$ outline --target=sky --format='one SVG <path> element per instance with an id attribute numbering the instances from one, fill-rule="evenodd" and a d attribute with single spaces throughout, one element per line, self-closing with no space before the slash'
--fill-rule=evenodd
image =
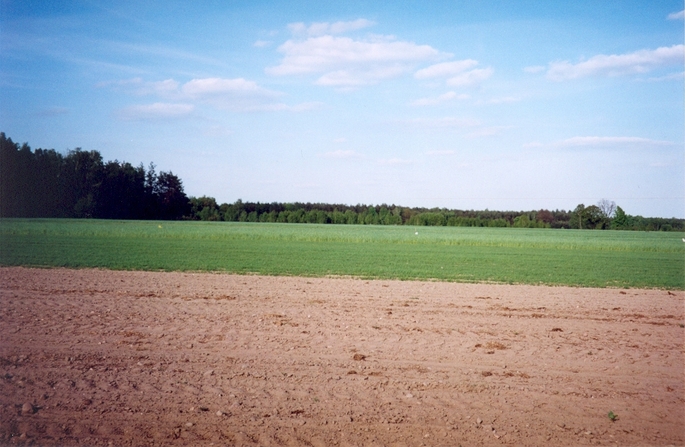
<path id="1" fill-rule="evenodd" d="M 0 0 L 0 130 L 17 142 L 65 153 L 76 148 L 99 151 L 104 159 L 156 166 L 181 178 L 188 196 L 212 196 L 219 202 L 310 202 L 501 210 L 573 209 L 582 202 L 585 206 L 612 199 L 630 215 L 685 218 L 684 14 L 682 0 L 466 1 L 323 2 L 319 1 L 62 1 Z"/>

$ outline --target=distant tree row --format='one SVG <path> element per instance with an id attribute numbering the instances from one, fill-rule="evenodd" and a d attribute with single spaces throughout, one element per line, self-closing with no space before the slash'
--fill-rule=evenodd
<path id="1" fill-rule="evenodd" d="M 190 197 L 191 213 L 187 218 L 195 220 L 216 221 L 301 223 L 375 225 L 457 226 L 464 227 L 570 228 L 577 229 L 612 229 L 654 231 L 685 231 L 685 219 L 646 218 L 628 215 L 612 201 L 602 200 L 596 205 L 587 206 L 580 204 L 572 211 L 557 210 L 519 211 L 499 211 L 451 210 L 443 208 L 413 208 L 394 205 L 355 205 L 312 203 L 273 203 L 245 202 L 239 200 L 232 204 L 223 203 L 219 205 L 214 198 L 205 196 L 197 198 Z"/>
<path id="2" fill-rule="evenodd" d="M 171 172 L 156 173 L 152 163 L 146 172 L 142 165 L 135 167 L 129 163 L 114 161 L 105 162 L 98 151 L 84 151 L 78 148 L 63 155 L 52 149 L 37 149 L 32 151 L 28 144 L 19 145 L 0 132 L 0 217 L 60 217 L 122 219 L 180 219 L 190 214 L 189 198 L 184 194 L 182 181 Z"/>
<path id="3" fill-rule="evenodd" d="M 218 205 L 215 199 L 211 197 L 191 198 L 191 218 L 196 220 L 254 222 L 310 223 L 335 224 L 382 225 L 449 226 L 474 227 L 565 228 L 569 228 L 571 212 L 542 210 L 529 212 L 515 211 L 497 211 L 451 210 L 443 208 L 415 208 L 384 204 L 375 206 L 371 205 L 355 205 L 311 203 L 260 203 L 236 201 L 235 203 Z"/>
<path id="4" fill-rule="evenodd" d="M 393 205 L 354 205 L 315 203 L 260 203 L 237 201 L 232 204 L 218 204 L 213 197 L 187 197 L 180 179 L 170 172 L 156 173 L 154 163 L 146 170 L 142 164 L 136 167 L 126 162 L 111 161 L 104 162 L 100 152 L 75 149 L 63 155 L 52 149 L 31 149 L 26 142 L 21 146 L 0 132 L 0 217 L 65 217 L 119 219 L 179 219 L 217 221 L 382 225 L 545 228 L 612 229 L 654 231 L 685 231 L 685 219 L 648 218 L 628 215 L 612 201 L 602 200 L 595 205 L 587 206 L 580 204 L 572 211 L 556 210 L 521 211 L 459 210 L 440 208 L 416 208 Z"/>

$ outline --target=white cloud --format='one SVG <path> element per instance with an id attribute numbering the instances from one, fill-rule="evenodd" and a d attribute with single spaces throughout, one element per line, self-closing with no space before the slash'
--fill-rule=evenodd
<path id="1" fill-rule="evenodd" d="M 325 158 L 338 159 L 359 159 L 364 157 L 355 151 L 351 150 L 337 150 L 333 151 L 327 152 L 321 155 Z"/>
<path id="2" fill-rule="evenodd" d="M 296 111 L 293 107 L 275 101 L 282 93 L 269 90 L 259 86 L 256 82 L 238 78 L 233 79 L 217 78 L 202 78 L 189 81 L 180 87 L 179 94 L 181 98 L 198 101 L 220 109 L 235 111 Z"/>
<path id="3" fill-rule="evenodd" d="M 669 14 L 667 17 L 667 19 L 672 20 L 683 20 L 685 17 L 685 10 L 681 10 L 681 11 Z"/>
<path id="4" fill-rule="evenodd" d="M 260 48 L 266 47 L 272 44 L 272 42 L 270 41 L 258 40 L 253 43 L 254 48 L 255 47 Z"/>
<path id="5" fill-rule="evenodd" d="M 191 104 L 159 103 L 132 106 L 122 109 L 119 113 L 119 118 L 126 120 L 161 120 L 181 118 L 189 116 L 194 110 L 194 106 Z"/>
<path id="6" fill-rule="evenodd" d="M 675 146 L 675 143 L 669 141 L 648 139 L 639 137 L 616 137 L 582 136 L 577 136 L 557 142 L 555 145 L 561 147 L 587 147 L 591 146 L 596 147 L 608 147 L 631 146 L 651 147 L 668 146 Z"/>
<path id="7" fill-rule="evenodd" d="M 426 79 L 438 77 L 446 77 L 456 75 L 464 72 L 465 71 L 478 65 L 478 61 L 470 59 L 458 61 L 439 63 L 417 71 L 413 76 L 417 79 Z"/>
<path id="8" fill-rule="evenodd" d="M 485 103 L 490 104 L 500 104 L 517 102 L 521 101 L 521 97 L 511 96 L 505 96 L 507 97 L 492 98 Z"/>
<path id="9" fill-rule="evenodd" d="M 288 27 L 291 32 L 296 35 L 305 34 L 311 36 L 319 36 L 327 34 L 341 34 L 373 26 L 376 22 L 361 18 L 353 21 L 340 21 L 332 23 L 328 22 L 317 22 L 313 23 L 308 27 L 302 22 L 288 24 Z"/>
<path id="10" fill-rule="evenodd" d="M 335 143 L 346 143 L 348 140 L 346 138 L 342 137 L 341 138 L 337 138 L 332 141 Z"/>
<path id="11" fill-rule="evenodd" d="M 215 78 L 205 78 L 201 79 L 194 79 L 184 84 L 181 89 L 184 94 L 192 98 L 203 97 L 207 97 L 225 94 L 244 94 L 255 95 L 274 96 L 279 94 L 262 88 L 257 85 L 254 81 L 248 81 L 242 78 L 231 79 Z"/>
<path id="12" fill-rule="evenodd" d="M 418 79 L 447 78 L 446 84 L 451 86 L 462 87 L 472 86 L 480 83 L 490 77 L 494 71 L 492 68 L 473 68 L 478 65 L 478 61 L 470 59 L 465 60 L 439 63 L 417 71 L 413 76 Z"/>
<path id="13" fill-rule="evenodd" d="M 418 45 L 411 42 L 399 41 L 387 37 L 368 40 L 356 40 L 346 37 L 325 36 L 311 37 L 303 41 L 289 40 L 280 46 L 278 51 L 285 54 L 280 64 L 266 69 L 267 74 L 277 76 L 322 73 L 316 82 L 319 85 L 341 87 L 354 87 L 376 83 L 381 80 L 399 76 L 413 69 L 414 65 L 419 62 L 436 59 L 442 56 L 439 51 L 427 45 Z"/>
<path id="14" fill-rule="evenodd" d="M 219 109 L 235 111 L 281 111 L 300 112 L 320 108 L 323 104 L 319 102 L 307 102 L 294 105 L 289 105 L 276 100 L 284 94 L 264 88 L 255 82 L 241 78 L 228 79 L 224 78 L 197 78 L 182 84 L 172 79 L 156 82 L 145 82 L 140 77 L 128 80 L 109 82 L 97 84 L 101 87 L 112 87 L 116 89 L 122 89 L 136 95 L 153 95 L 169 101 L 200 104 L 207 104 Z M 145 106 L 141 109 L 135 107 L 124 110 L 120 115 L 125 118 L 129 116 L 138 117 L 149 115 L 164 115 L 164 104 L 169 105 L 169 103 L 155 103 L 156 108 L 151 106 Z M 174 109 L 181 117 L 180 109 L 168 108 L 168 113 L 173 114 Z"/>
<path id="15" fill-rule="evenodd" d="M 399 65 L 393 65 L 395 66 L 379 67 L 372 68 L 365 72 L 357 70 L 340 70 L 331 72 L 325 74 L 315 81 L 316 85 L 339 87 L 357 87 L 376 83 L 381 80 L 388 79 L 399 76 L 406 71 L 405 68 Z"/>
<path id="16" fill-rule="evenodd" d="M 486 68 L 484 69 L 475 69 L 464 73 L 454 77 L 450 78 L 446 81 L 447 85 L 454 86 L 462 87 L 471 86 L 478 84 L 487 79 L 491 76 L 493 72 L 493 68 Z"/>
<path id="17" fill-rule="evenodd" d="M 548 78 L 555 81 L 560 81 L 598 75 L 615 76 L 633 73 L 646 73 L 660 66 L 677 65 L 682 65 L 685 58 L 685 46 L 681 44 L 668 47 L 661 47 L 654 50 L 641 50 L 631 53 L 616 55 L 597 55 L 585 61 L 574 64 L 567 61 L 563 61 L 550 63 L 547 73 Z"/>
<path id="18" fill-rule="evenodd" d="M 452 90 L 441 95 L 434 97 L 421 98 L 411 102 L 410 104 L 414 106 L 428 106 L 437 105 L 446 102 L 451 101 L 456 99 L 461 100 L 469 99 L 471 95 L 463 94 L 458 94 Z"/>

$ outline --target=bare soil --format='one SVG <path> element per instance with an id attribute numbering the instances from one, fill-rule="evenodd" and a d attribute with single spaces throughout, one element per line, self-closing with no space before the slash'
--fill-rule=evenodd
<path id="1" fill-rule="evenodd" d="M 256 276 L 51 269 L 0 268 L 0 445 L 118 446 L 172 445 L 218 446 L 471 446 L 685 445 L 685 295 L 682 291 L 601 289 Z"/>

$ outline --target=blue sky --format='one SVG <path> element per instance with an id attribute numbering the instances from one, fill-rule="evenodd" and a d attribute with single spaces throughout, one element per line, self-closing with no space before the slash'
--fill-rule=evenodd
<path id="1" fill-rule="evenodd" d="M 100 151 L 105 159 L 157 165 L 158 170 L 172 171 L 183 180 L 187 195 L 215 197 L 220 203 L 236 201 L 356 203 L 499 210 L 572 209 L 579 203 L 590 205 L 604 198 L 615 201 L 629 214 L 685 218 L 685 179 L 683 1 L 471 1 L 321 2 L 199 1 L 195 2 L 87 1 L 52 2 L 0 0 L 0 129 L 17 142 L 64 151 L 78 147 Z"/>

